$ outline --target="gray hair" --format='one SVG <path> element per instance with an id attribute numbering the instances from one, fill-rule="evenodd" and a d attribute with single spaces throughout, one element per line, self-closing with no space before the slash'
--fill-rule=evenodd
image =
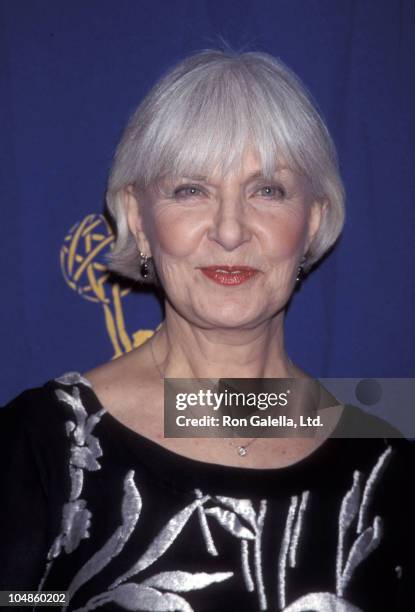
<path id="1" fill-rule="evenodd" d="M 266 53 L 205 50 L 186 58 L 161 78 L 143 100 L 129 121 L 117 149 L 110 174 L 107 193 L 107 205 L 116 225 L 116 240 L 107 258 L 109 269 L 135 280 L 143 280 L 140 273 L 140 258 L 135 240 L 127 224 L 123 194 L 128 185 L 142 190 L 163 178 L 200 174 L 207 175 L 219 169 L 223 175 L 241 161 L 248 147 L 257 153 L 265 176 L 271 178 L 281 157 L 294 170 L 302 172 L 310 180 L 315 198 L 327 201 L 321 225 L 307 253 L 303 268 L 306 272 L 334 245 L 344 225 L 344 191 L 339 172 L 336 151 L 326 126 L 302 83 L 281 61 Z M 156 274 L 151 274 L 144 282 L 156 282 Z"/>

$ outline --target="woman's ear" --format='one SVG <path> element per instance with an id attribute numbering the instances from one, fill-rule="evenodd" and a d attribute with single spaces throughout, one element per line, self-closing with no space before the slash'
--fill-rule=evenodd
<path id="1" fill-rule="evenodd" d="M 325 199 L 321 200 L 314 200 L 311 205 L 309 215 L 308 232 L 306 244 L 306 252 L 307 252 L 319 229 L 321 225 L 323 218 L 328 206 L 328 201 Z"/>
<path id="2" fill-rule="evenodd" d="M 138 250 L 151 257 L 151 249 L 144 230 L 143 216 L 141 210 L 141 206 L 142 204 L 137 197 L 136 192 L 133 186 L 129 185 L 123 192 L 124 205 L 128 226 L 136 241 Z"/>

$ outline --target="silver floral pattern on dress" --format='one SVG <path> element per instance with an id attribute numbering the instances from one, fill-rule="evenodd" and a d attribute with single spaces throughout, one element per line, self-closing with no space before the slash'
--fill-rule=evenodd
<path id="1" fill-rule="evenodd" d="M 82 608 L 78 608 L 73 612 L 86 612 L 111 602 L 130 610 L 146 610 L 150 611 L 177 610 L 192 612 L 192 607 L 179 593 L 204 588 L 216 582 L 221 582 L 232 577 L 234 572 L 218 572 L 209 574 L 205 572 L 192 573 L 178 570 L 160 572 L 138 583 L 126 582 L 152 565 L 170 548 L 197 508 L 210 498 L 206 495 L 198 498 L 173 516 L 152 541 L 147 549 L 127 572 L 118 577 L 105 591 L 93 597 Z M 128 489 L 125 488 L 123 503 L 123 512 L 124 523 L 111 537 L 107 543 L 80 569 L 69 587 L 69 601 L 77 589 L 105 566 L 120 552 L 133 531 L 138 520 L 141 509 L 141 499 L 133 481 L 134 472 L 127 474 L 126 484 L 129 478 L 132 494 L 128 499 Z"/>
<path id="2" fill-rule="evenodd" d="M 268 509 L 268 500 L 262 499 L 255 503 L 251 500 L 207 494 L 198 489 L 194 489 L 194 500 L 173 515 L 154 537 L 144 552 L 101 593 L 95 595 L 75 612 L 88 612 L 111 602 L 124 610 L 174 611 L 192 612 L 193 608 L 183 594 L 231 579 L 235 576 L 235 571 L 209 572 L 189 572 L 174 568 L 168 571 L 159 571 L 144 579 L 139 576 L 145 570 L 154 565 L 174 544 L 193 517 L 197 517 L 202 540 L 209 555 L 220 558 L 221 552 L 212 535 L 211 526 L 213 521 L 239 542 L 241 561 L 241 572 L 247 592 L 256 593 L 258 609 L 262 611 L 276 609 L 286 612 L 363 612 L 344 597 L 356 569 L 380 543 L 383 533 L 382 517 L 375 515 L 371 524 L 368 519 L 370 506 L 376 486 L 392 455 L 392 448 L 388 445 L 370 472 L 362 492 L 363 473 L 355 469 L 350 488 L 344 495 L 339 508 L 337 549 L 335 562 L 333 592 L 308 593 L 287 604 L 287 585 L 290 578 L 290 569 L 297 567 L 303 532 L 307 523 L 307 512 L 314 498 L 308 489 L 291 497 L 279 554 L 277 585 L 278 602 L 270 602 L 266 592 L 263 575 L 263 531 Z M 70 388 L 69 392 L 57 388 L 55 392 L 57 399 L 73 408 L 74 420 L 66 421 L 66 432 L 70 442 L 69 472 L 71 485 L 70 498 L 63 506 L 61 528 L 48 553 L 46 570 L 39 587 L 40 591 L 53 562 L 64 551 L 68 555 L 79 546 L 82 540 L 89 537 L 92 519 L 86 500 L 81 497 L 85 475 L 99 470 L 102 451 L 98 438 L 93 434 L 94 428 L 105 412 L 103 408 L 89 416 L 81 398 L 80 385 L 91 386 L 78 372 L 68 372 L 55 381 Z M 120 512 L 120 523 L 106 542 L 78 570 L 68 586 L 69 604 L 78 590 L 119 555 L 135 530 L 140 519 L 143 500 L 135 481 L 135 470 L 129 470 L 124 477 L 124 489 Z M 346 541 L 350 544 L 347 552 Z"/>
<path id="3" fill-rule="evenodd" d="M 38 587 L 40 592 L 54 561 L 60 554 L 63 549 L 68 555 L 78 547 L 82 539 L 88 538 L 91 521 L 91 513 L 88 509 L 86 500 L 80 497 L 82 492 L 84 479 L 84 471 L 95 471 L 100 469 L 99 459 L 102 455 L 102 451 L 99 441 L 92 433 L 94 428 L 105 412 L 104 408 L 89 416 L 82 402 L 79 386 L 77 385 L 82 384 L 90 387 L 90 383 L 77 372 L 69 372 L 55 380 L 61 384 L 71 386 L 71 393 L 60 389 L 55 389 L 55 394 L 59 401 L 64 402 L 72 408 L 75 420 L 68 420 L 65 424 L 66 433 L 71 442 L 70 451 L 69 472 L 71 487 L 69 499 L 64 505 L 62 510 L 61 531 L 55 539 L 48 552 L 46 569 Z"/>
<path id="4" fill-rule="evenodd" d="M 298 496 L 292 496 L 290 501 L 282 543 L 279 556 L 278 569 L 278 599 L 279 609 L 283 609 L 286 604 L 286 583 L 287 563 L 290 549 L 294 550 L 291 555 L 293 559 L 298 545 L 299 535 L 299 529 L 297 526 L 297 532 L 294 537 L 294 522 L 297 514 L 298 500 L 299 500 Z M 308 492 L 303 492 L 302 499 L 308 499 Z M 302 514 L 304 513 L 304 508 Z"/>
<path id="5" fill-rule="evenodd" d="M 127 474 L 124 480 L 124 494 L 121 508 L 122 524 L 115 530 L 113 534 L 100 550 L 99 549 L 75 575 L 68 587 L 68 600 L 70 600 L 79 588 L 99 572 L 116 556 L 121 552 L 133 531 L 140 516 L 142 505 L 142 500 L 134 482 L 134 471 L 130 470 Z"/>
<path id="6" fill-rule="evenodd" d="M 207 518 L 214 518 L 222 528 L 241 541 L 241 571 L 248 592 L 257 592 L 259 610 L 267 610 L 267 600 L 264 586 L 262 560 L 262 535 L 267 506 L 267 500 L 261 500 L 258 512 L 254 508 L 252 501 L 248 499 L 240 499 L 223 496 L 215 496 L 208 498 L 214 506 L 203 505 L 200 511 L 204 517 L 201 521 L 201 525 L 207 547 L 208 552 L 217 551 L 216 545 L 213 541 L 208 524 Z M 202 496 L 202 492 L 197 488 L 194 493 L 199 500 Z M 250 551 L 253 558 L 253 573 L 251 569 Z"/>
<path id="7" fill-rule="evenodd" d="M 356 569 L 380 543 L 382 536 L 382 520 L 380 516 L 375 516 L 372 525 L 365 526 L 368 522 L 367 518 L 368 508 L 374 492 L 375 487 L 393 452 L 392 448 L 388 445 L 376 462 L 367 479 L 363 494 L 361 494 L 361 482 L 363 475 L 359 470 L 354 470 L 352 486 L 343 497 L 340 507 L 338 523 L 338 537 L 336 557 L 336 584 L 335 593 L 323 592 L 306 594 L 284 609 L 284 612 L 363 612 L 344 598 L 344 594 L 351 581 Z M 347 556 L 345 549 L 346 536 L 353 533 L 353 524 L 355 524 L 356 535 Z"/>

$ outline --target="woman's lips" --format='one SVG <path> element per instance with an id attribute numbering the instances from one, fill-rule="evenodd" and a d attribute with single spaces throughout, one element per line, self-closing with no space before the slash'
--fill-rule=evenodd
<path id="1" fill-rule="evenodd" d="M 234 286 L 239 285 L 247 281 L 259 272 L 259 270 L 245 266 L 211 266 L 209 267 L 199 268 L 203 274 L 218 284 Z"/>

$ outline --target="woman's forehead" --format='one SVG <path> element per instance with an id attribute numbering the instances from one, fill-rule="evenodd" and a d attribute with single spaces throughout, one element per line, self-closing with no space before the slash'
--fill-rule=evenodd
<path id="1" fill-rule="evenodd" d="M 271 179 L 277 176 L 288 176 L 293 175 L 293 178 L 303 176 L 305 174 L 297 168 L 290 164 L 281 156 L 276 160 L 273 168 L 268 173 L 263 166 L 259 155 L 249 150 L 242 158 L 230 166 L 225 164 L 218 164 L 211 168 L 190 166 L 179 170 L 175 172 L 167 172 L 158 178 L 156 182 L 160 184 L 173 182 L 184 179 L 202 182 L 220 183 L 225 180 L 229 180 L 237 179 L 242 181 L 246 181 L 263 178 Z"/>

